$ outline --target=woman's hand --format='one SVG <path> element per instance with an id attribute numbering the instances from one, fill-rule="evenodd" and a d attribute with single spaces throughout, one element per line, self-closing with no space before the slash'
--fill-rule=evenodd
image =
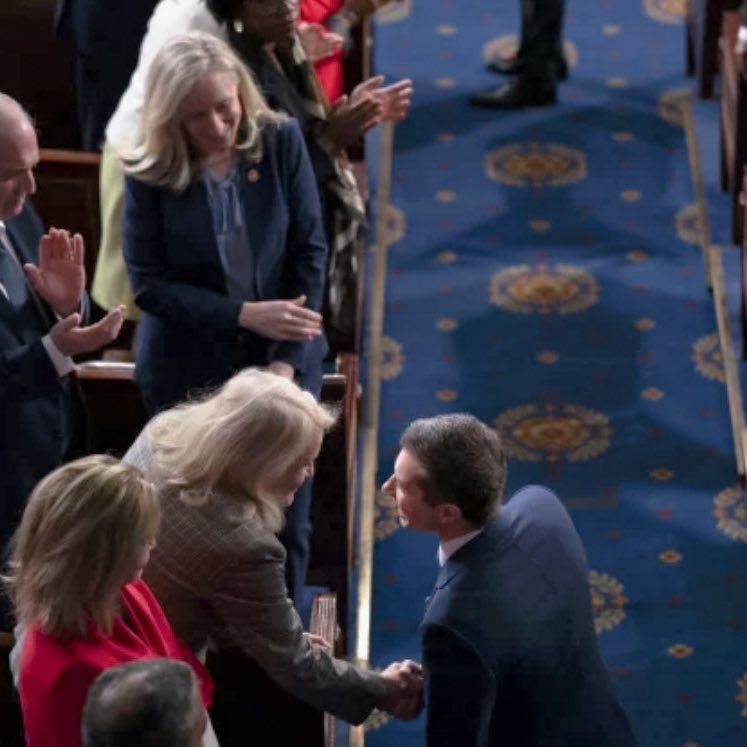
<path id="1" fill-rule="evenodd" d="M 409 110 L 412 95 L 414 90 L 411 79 L 403 79 L 385 87 L 380 87 L 385 78 L 382 74 L 370 78 L 357 86 L 353 91 L 350 98 L 353 103 L 363 98 L 368 97 L 372 98 L 380 104 L 379 121 L 401 122 L 406 116 Z"/>
<path id="2" fill-rule="evenodd" d="M 309 61 L 313 63 L 326 59 L 335 54 L 343 45 L 344 40 L 341 36 L 326 29 L 323 25 L 316 23 L 299 22 L 297 26 L 298 33 L 304 50 Z"/>
<path id="3" fill-rule="evenodd" d="M 254 302 L 245 302 L 242 306 L 239 318 L 240 326 L 261 336 L 278 341 L 289 341 L 298 342 L 309 341 L 321 334 L 321 314 L 305 307 L 306 301 L 306 295 L 301 295 L 295 299 Z"/>
<path id="4" fill-rule="evenodd" d="M 380 121 L 381 105 L 370 93 L 365 92 L 358 95 L 356 102 L 343 95 L 331 107 L 323 134 L 338 149 L 344 149 L 358 142 L 363 135 Z"/>

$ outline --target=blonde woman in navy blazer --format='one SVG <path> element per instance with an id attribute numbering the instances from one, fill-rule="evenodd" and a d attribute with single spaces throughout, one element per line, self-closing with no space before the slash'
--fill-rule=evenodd
<path id="1" fill-rule="evenodd" d="M 318 395 L 325 346 L 320 315 L 327 252 L 315 179 L 299 128 L 294 121 L 270 111 L 243 65 L 224 42 L 206 33 L 194 32 L 170 39 L 153 59 L 146 84 L 145 100 L 136 147 L 121 156 L 127 175 L 123 224 L 124 250 L 136 302 L 144 314 L 140 323 L 135 377 L 149 412 L 154 413 L 187 398 L 191 392 L 215 388 L 246 366 L 266 366 Z M 288 519 L 287 540 L 290 593 L 295 596 L 303 585 L 308 551 L 308 495 L 299 495 Z"/>

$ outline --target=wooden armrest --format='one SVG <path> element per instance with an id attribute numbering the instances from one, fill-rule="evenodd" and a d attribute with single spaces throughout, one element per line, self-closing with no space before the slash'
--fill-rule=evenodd
<path id="1" fill-rule="evenodd" d="M 338 632 L 339 628 L 337 620 L 337 601 L 336 594 L 329 592 L 315 595 L 312 602 L 312 609 L 310 623 L 310 632 L 322 637 L 333 645 L 336 653 L 340 643 Z M 335 741 L 335 718 L 326 712 L 324 718 L 324 747 L 334 747 Z"/>
<path id="2" fill-rule="evenodd" d="M 81 363 L 76 365 L 75 372 L 77 378 L 82 381 L 93 380 L 126 381 L 133 381 L 135 364 L 130 362 L 102 360 L 95 360 Z"/>

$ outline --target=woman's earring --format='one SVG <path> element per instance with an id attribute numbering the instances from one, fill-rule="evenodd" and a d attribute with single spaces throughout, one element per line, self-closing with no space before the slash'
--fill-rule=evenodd
<path id="1" fill-rule="evenodd" d="M 243 33 L 244 27 L 243 22 L 242 20 L 237 18 L 238 19 L 234 19 L 233 23 L 233 27 L 236 33 L 241 34 Z"/>

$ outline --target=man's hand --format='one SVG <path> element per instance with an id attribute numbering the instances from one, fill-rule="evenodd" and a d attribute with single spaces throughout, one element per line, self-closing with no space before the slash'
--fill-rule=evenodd
<path id="1" fill-rule="evenodd" d="M 363 135 L 380 121 L 381 105 L 369 92 L 359 93 L 356 101 L 343 94 L 332 106 L 328 114 L 326 126 L 322 134 L 329 139 L 335 147 L 341 150 L 358 142 Z"/>
<path id="2" fill-rule="evenodd" d="M 341 36 L 328 30 L 322 25 L 318 23 L 298 22 L 297 29 L 304 50 L 308 59 L 312 63 L 326 59 L 336 53 L 343 45 L 344 40 Z"/>
<path id="3" fill-rule="evenodd" d="M 84 327 L 80 326 L 81 318 L 79 313 L 73 313 L 57 322 L 50 330 L 50 337 L 60 352 L 64 355 L 71 357 L 81 353 L 89 353 L 101 348 L 113 341 L 118 335 L 124 320 L 125 307 L 121 306 L 110 312 L 97 323 Z"/>
<path id="4" fill-rule="evenodd" d="M 39 266 L 28 263 L 24 267 L 28 278 L 36 291 L 52 308 L 60 317 L 67 317 L 79 309 L 81 298 L 85 289 L 84 246 L 82 237 L 78 234 L 71 236 L 68 231 L 52 228 L 41 239 L 39 249 Z"/>
<path id="5" fill-rule="evenodd" d="M 298 342 L 309 341 L 321 334 L 322 315 L 313 310 L 305 308 L 306 296 L 302 295 L 292 300 L 283 300 L 252 302 L 245 302 L 242 306 L 239 318 L 240 326 L 264 337 L 278 341 L 289 341 Z"/>
<path id="6" fill-rule="evenodd" d="M 403 720 L 411 720 L 418 715 L 423 706 L 423 685 L 422 666 L 410 660 L 393 663 L 381 673 L 387 685 L 387 693 L 378 706 L 392 715 Z"/>
<path id="7" fill-rule="evenodd" d="M 403 79 L 385 87 L 380 87 L 385 78 L 382 74 L 372 77 L 358 85 L 351 94 L 351 102 L 355 103 L 361 97 L 369 96 L 380 104 L 379 121 L 401 122 L 408 113 L 414 88 L 411 79 Z"/>

